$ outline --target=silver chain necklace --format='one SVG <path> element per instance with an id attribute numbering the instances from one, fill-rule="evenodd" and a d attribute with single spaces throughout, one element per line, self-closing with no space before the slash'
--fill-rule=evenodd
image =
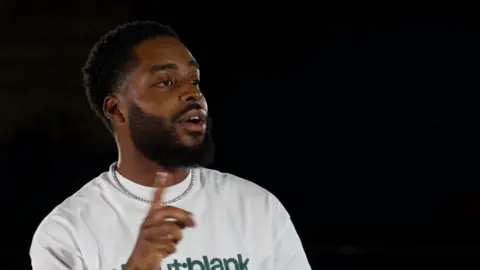
<path id="1" fill-rule="evenodd" d="M 153 200 L 147 200 L 136 195 L 127 190 L 120 182 L 116 174 L 115 166 L 112 166 L 112 174 L 113 178 L 118 186 L 119 186 L 123 194 L 124 194 L 138 201 L 145 203 L 151 204 Z M 191 170 L 191 174 L 192 174 L 190 183 L 186 190 L 183 193 L 176 197 L 170 200 L 161 203 L 167 205 L 172 204 L 180 200 L 186 196 L 191 190 L 193 187 L 195 182 L 196 170 L 192 169 Z"/>

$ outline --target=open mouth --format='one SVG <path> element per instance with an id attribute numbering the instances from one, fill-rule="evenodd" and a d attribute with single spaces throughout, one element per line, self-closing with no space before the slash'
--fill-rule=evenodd
<path id="1" fill-rule="evenodd" d="M 185 122 L 196 124 L 203 124 L 204 122 L 203 118 L 202 120 L 201 117 L 198 116 L 194 116 L 184 121 Z"/>
<path id="2" fill-rule="evenodd" d="M 186 113 L 184 117 L 180 122 L 184 128 L 188 131 L 193 132 L 204 132 L 205 130 L 206 113 L 202 110 L 193 110 L 187 113 Z"/>

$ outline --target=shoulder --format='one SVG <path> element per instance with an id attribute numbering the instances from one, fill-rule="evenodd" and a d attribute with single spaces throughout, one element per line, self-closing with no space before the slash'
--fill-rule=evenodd
<path id="1" fill-rule="evenodd" d="M 76 268 L 82 268 L 83 263 L 82 254 L 85 244 L 91 244 L 91 240 L 88 236 L 88 225 L 85 221 L 85 215 L 92 211 L 102 200 L 103 195 L 107 182 L 104 173 L 90 181 L 79 190 L 67 198 L 52 210 L 46 216 L 40 223 L 33 235 L 29 252 L 32 261 L 32 265 L 35 269 L 39 268 L 62 269 L 67 265 Z"/>
<path id="2" fill-rule="evenodd" d="M 235 221 L 232 225 L 248 239 L 255 243 L 259 258 L 263 260 L 269 256 L 274 250 L 276 245 L 289 229 L 293 227 L 289 214 L 279 199 L 270 191 L 256 183 L 233 174 L 210 169 L 202 169 L 201 177 L 203 177 L 205 182 L 204 186 L 209 196 L 214 196 L 221 201 L 215 201 L 216 205 L 228 208 L 227 212 L 231 219 Z"/>
<path id="3" fill-rule="evenodd" d="M 270 217 L 274 219 L 283 216 L 289 217 L 288 213 L 279 199 L 270 191 L 258 184 L 246 179 L 231 173 L 222 172 L 214 169 L 201 168 L 201 177 L 205 178 L 205 186 L 213 192 L 218 194 L 225 200 L 233 203 L 240 204 L 245 207 L 249 207 L 254 208 L 258 211 L 264 212 L 263 214 L 268 213 Z"/>
<path id="4" fill-rule="evenodd" d="M 201 168 L 201 178 L 205 178 L 205 185 L 215 189 L 217 192 L 227 193 L 231 195 L 236 194 L 245 198 L 251 199 L 258 198 L 275 198 L 275 196 L 269 191 L 263 187 L 258 184 L 251 181 L 230 173 L 223 172 L 213 169 Z"/>
<path id="5" fill-rule="evenodd" d="M 92 210 L 92 208 L 97 207 L 102 200 L 103 194 L 105 191 L 105 185 L 109 184 L 104 173 L 91 180 L 75 193 L 68 197 L 47 214 L 43 220 L 41 221 L 34 234 L 32 245 L 37 244 L 47 237 L 51 238 L 53 237 L 60 238 L 55 240 L 70 241 L 66 239 L 75 239 L 74 235 L 83 230 L 83 216 Z"/>
<path id="6" fill-rule="evenodd" d="M 213 185 L 217 188 L 221 189 L 222 191 L 239 190 L 250 196 L 268 196 L 272 195 L 271 193 L 260 185 L 231 173 L 222 172 L 217 170 L 205 168 L 200 168 L 202 177 L 204 177 L 209 184 Z"/>
<path id="7" fill-rule="evenodd" d="M 50 218 L 60 216 L 69 219 L 82 213 L 89 210 L 93 205 L 98 205 L 99 202 L 103 200 L 105 193 L 107 190 L 107 186 L 111 185 L 107 177 L 107 173 L 103 173 L 98 176 L 92 179 L 76 192 L 69 196 L 62 202 L 55 207 L 46 217 L 45 220 L 48 220 Z"/>

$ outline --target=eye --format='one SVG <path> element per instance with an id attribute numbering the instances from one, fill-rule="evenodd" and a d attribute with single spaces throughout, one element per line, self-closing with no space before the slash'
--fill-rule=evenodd
<path id="1" fill-rule="evenodd" d="M 196 86 L 199 86 L 200 82 L 200 80 L 198 79 L 196 79 L 192 81 L 192 84 Z"/>
<path id="2" fill-rule="evenodd" d="M 174 81 L 172 80 L 164 80 L 159 82 L 155 85 L 157 86 L 164 87 L 169 87 L 173 85 L 174 83 Z"/>

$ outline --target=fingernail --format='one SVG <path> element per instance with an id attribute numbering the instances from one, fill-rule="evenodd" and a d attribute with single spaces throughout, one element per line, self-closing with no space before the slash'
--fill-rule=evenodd
<path id="1" fill-rule="evenodd" d="M 155 185 L 158 186 L 163 186 L 165 183 L 167 179 L 168 174 L 163 172 L 157 172 L 156 174 L 155 181 Z"/>
<path id="2" fill-rule="evenodd" d="M 194 220 L 194 216 L 193 213 L 189 213 L 188 216 L 190 217 L 191 221 L 191 227 L 195 227 L 196 225 Z"/>

